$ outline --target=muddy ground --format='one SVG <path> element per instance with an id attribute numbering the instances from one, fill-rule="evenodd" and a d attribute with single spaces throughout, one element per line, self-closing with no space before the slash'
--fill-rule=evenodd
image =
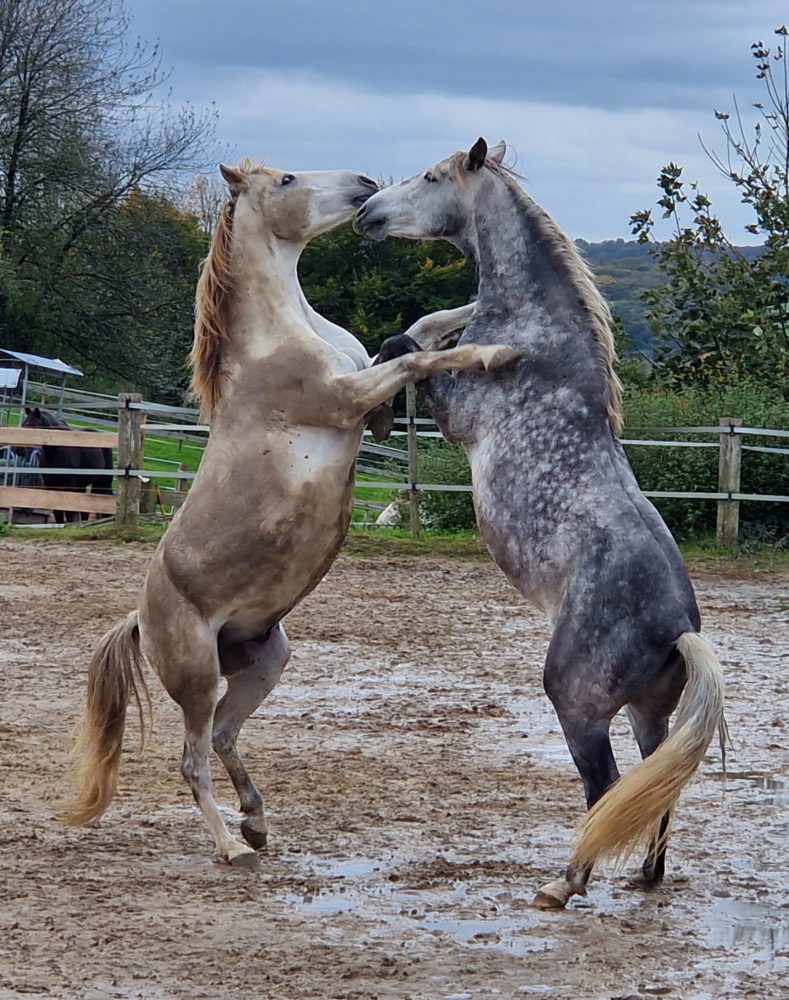
<path id="1" fill-rule="evenodd" d="M 142 757 L 130 726 L 119 796 L 99 826 L 75 831 L 60 827 L 53 815 L 65 788 L 68 736 L 80 710 L 88 651 L 107 625 L 130 608 L 152 549 L 140 546 L 3 542 L 0 553 L 0 997 L 277 999 L 408 998 L 416 1000 L 535 996 L 580 999 L 668 996 L 685 1000 L 789 997 L 789 868 L 787 798 L 789 719 L 787 581 L 776 577 L 745 580 L 701 576 L 697 582 L 708 632 L 719 648 L 729 680 L 728 716 L 736 746 L 724 796 L 719 756 L 713 752 L 681 800 L 664 888 L 645 896 L 625 890 L 626 873 L 600 872 L 586 899 L 576 899 L 564 914 L 530 909 L 534 889 L 561 872 L 582 803 L 580 784 L 540 684 L 540 666 L 548 638 L 545 625 L 489 564 L 424 558 L 342 558 L 320 588 L 287 621 L 295 652 L 283 681 L 242 735 L 243 750 L 265 793 L 272 832 L 261 874 L 238 871 L 218 863 L 178 771 L 182 731 L 177 711 L 154 682 L 156 719 L 153 741 Z M 624 720 L 615 720 L 616 752 L 624 764 L 637 759 Z M 217 771 L 218 795 L 236 823 L 230 784 Z"/>

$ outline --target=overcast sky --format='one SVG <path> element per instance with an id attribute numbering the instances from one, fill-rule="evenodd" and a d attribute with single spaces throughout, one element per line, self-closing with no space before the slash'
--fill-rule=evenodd
<path id="1" fill-rule="evenodd" d="M 162 46 L 165 66 L 172 68 L 172 102 L 217 107 L 220 155 L 235 160 L 248 155 L 290 170 L 350 168 L 375 176 L 402 179 L 483 135 L 491 142 L 507 138 L 530 192 L 572 236 L 595 240 L 629 236 L 629 215 L 655 203 L 657 173 L 670 159 L 684 166 L 686 178 L 700 180 L 737 242 L 753 241 L 741 229 L 749 219 L 730 184 L 719 176 L 699 146 L 699 132 L 712 148 L 724 148 L 712 109 L 729 110 L 734 92 L 749 117 L 752 103 L 762 98 L 749 45 L 758 38 L 773 46 L 773 29 L 789 18 L 789 6 L 780 0 L 449 0 L 276 0 L 127 0 L 135 33 Z"/>

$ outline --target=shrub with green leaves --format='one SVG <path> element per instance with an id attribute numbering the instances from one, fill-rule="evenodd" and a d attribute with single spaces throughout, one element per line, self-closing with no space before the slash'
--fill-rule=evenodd
<path id="1" fill-rule="evenodd" d="M 745 383 L 716 389 L 689 389 L 677 394 L 659 388 L 633 390 L 625 397 L 625 439 L 634 438 L 717 442 L 716 435 L 700 436 L 650 430 L 646 428 L 717 425 L 721 418 L 740 418 L 745 426 L 789 430 L 789 408 L 778 390 Z M 625 448 L 642 490 L 686 492 L 717 492 L 719 452 L 717 448 L 669 448 L 633 445 Z M 742 457 L 741 492 L 789 496 L 789 456 L 745 451 Z M 675 536 L 682 540 L 714 532 L 717 506 L 715 501 L 694 499 L 658 499 L 653 500 Z M 786 545 L 789 538 L 789 504 L 745 502 L 741 503 L 741 539 Z M 420 481 L 435 483 L 470 483 L 470 473 L 463 449 L 443 443 L 420 445 Z M 422 508 L 432 527 L 443 532 L 474 529 L 475 519 L 470 493 L 422 493 Z M 748 436 L 743 439 L 744 446 L 788 447 L 786 440 Z"/>

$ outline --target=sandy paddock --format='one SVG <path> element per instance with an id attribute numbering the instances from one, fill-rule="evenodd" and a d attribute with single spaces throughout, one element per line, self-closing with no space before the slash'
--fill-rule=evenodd
<path id="1" fill-rule="evenodd" d="M 0 997 L 119 998 L 311 998 L 413 998 L 417 1000 L 536 996 L 577 999 L 665 996 L 691 1000 L 789 997 L 789 826 L 786 783 L 789 736 L 787 581 L 773 575 L 740 581 L 713 575 L 697 580 L 707 631 L 718 646 L 729 680 L 728 716 L 736 744 L 724 797 L 719 756 L 712 752 L 680 804 L 664 888 L 645 896 L 625 890 L 626 873 L 600 872 L 588 895 L 557 915 L 529 907 L 536 886 L 561 872 L 582 803 L 580 784 L 539 679 L 548 633 L 540 615 L 523 604 L 492 565 L 427 558 L 342 558 L 315 594 L 287 620 L 295 651 L 284 680 L 242 734 L 243 750 L 266 798 L 272 834 L 261 874 L 236 871 L 218 862 L 178 770 L 182 734 L 178 712 L 154 681 L 156 720 L 152 743 L 141 757 L 130 726 L 119 796 L 100 825 L 67 831 L 53 817 L 64 788 L 69 732 L 80 710 L 88 651 L 107 625 L 131 608 L 151 547 L 102 543 L 48 544 L 0 542 Z M 621 763 L 637 759 L 625 720 L 616 720 L 615 746 Z M 216 767 L 218 795 L 236 822 L 232 789 Z"/>

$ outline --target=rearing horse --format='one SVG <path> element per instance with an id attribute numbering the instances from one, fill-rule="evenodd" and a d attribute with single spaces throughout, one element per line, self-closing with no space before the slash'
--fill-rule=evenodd
<path id="1" fill-rule="evenodd" d="M 574 893 L 584 894 L 594 863 L 603 856 L 627 854 L 641 843 L 652 843 L 642 870 L 644 884 L 662 880 L 670 815 L 682 789 L 697 769 L 718 725 L 723 729 L 723 681 L 721 667 L 708 642 L 699 635 L 700 618 L 690 580 L 674 540 L 653 505 L 642 495 L 617 436 L 621 420 L 619 382 L 613 370 L 614 350 L 608 311 L 575 247 L 546 212 L 526 194 L 503 164 L 504 142 L 489 150 L 481 138 L 467 153 L 456 153 L 411 179 L 374 195 L 357 214 L 357 227 L 373 237 L 445 238 L 477 262 L 480 289 L 475 314 L 458 341 L 460 345 L 510 344 L 522 353 L 516 368 L 493 375 L 436 375 L 423 384 L 434 418 L 447 439 L 464 445 L 470 461 L 478 523 L 491 555 L 517 589 L 546 612 L 553 627 L 544 673 L 544 687 L 554 706 L 585 789 L 589 810 L 564 877 L 542 887 L 534 902 L 543 908 L 563 907 Z M 620 779 L 609 739 L 610 720 L 625 706 L 644 760 Z M 390 357 L 434 343 L 422 335 L 417 344 L 404 337 L 385 342 L 381 354 Z M 677 707 L 677 718 L 669 735 L 669 715 Z"/>
<path id="2" fill-rule="evenodd" d="M 308 240 L 347 220 L 378 187 L 373 180 L 350 172 L 291 173 L 244 163 L 239 169 L 221 168 L 230 193 L 198 284 L 192 385 L 212 426 L 210 438 L 190 493 L 155 552 L 135 610 L 111 629 L 100 642 L 90 663 L 86 712 L 81 732 L 80 792 L 66 819 L 80 825 L 103 814 L 115 790 L 127 705 L 147 695 L 142 663 L 147 659 L 184 715 L 185 739 L 181 769 L 212 834 L 219 856 L 236 866 L 255 867 L 267 834 L 262 799 L 237 753 L 236 742 L 241 727 L 277 683 L 290 655 L 281 619 L 317 585 L 331 565 L 346 534 L 352 511 L 355 461 L 367 414 L 408 383 L 449 367 L 494 367 L 512 360 L 513 349 L 476 345 L 400 358 L 373 367 L 364 346 L 348 332 L 323 319 L 308 306 L 298 283 L 297 261 Z M 246 844 L 231 836 L 213 798 L 209 756 L 213 744 L 235 786 L 245 818 L 240 828 Z M 220 677 L 227 678 L 227 691 L 218 702 Z M 441 313 L 437 326 L 445 327 L 448 313 Z"/>

